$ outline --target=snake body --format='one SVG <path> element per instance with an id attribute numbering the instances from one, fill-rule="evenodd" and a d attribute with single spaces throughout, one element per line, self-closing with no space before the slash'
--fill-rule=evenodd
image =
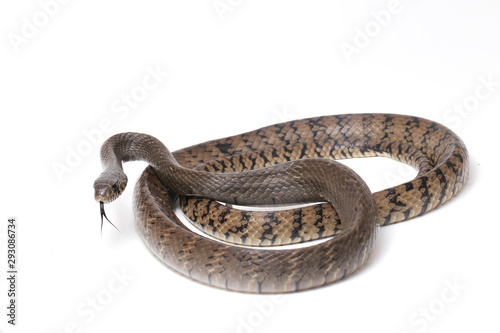
<path id="1" fill-rule="evenodd" d="M 389 114 L 347 114 L 304 119 L 274 125 L 250 132 L 204 143 L 171 153 L 160 141 L 146 134 L 126 133 L 113 136 L 104 143 L 101 152 L 104 171 L 94 183 L 96 200 L 102 203 L 112 202 L 124 189 L 127 182 L 121 163 L 133 160 L 146 160 L 149 164 L 135 186 L 134 210 L 138 229 L 149 248 L 170 268 L 194 280 L 220 288 L 236 291 L 258 293 L 292 292 L 326 285 L 347 276 L 363 265 L 371 254 L 379 226 L 394 223 L 420 215 L 443 204 L 460 191 L 468 178 L 469 166 L 467 150 L 458 136 L 442 125 L 422 118 Z M 417 177 L 409 182 L 372 194 L 366 185 L 352 170 L 331 160 L 367 156 L 386 156 L 411 165 L 419 170 Z M 312 246 L 289 249 L 239 246 L 203 237 L 191 231 L 179 221 L 174 212 L 176 195 L 181 195 L 181 205 L 186 214 L 198 222 L 200 228 L 224 240 L 234 240 L 243 245 L 274 245 L 336 235 L 321 243 Z M 232 204 L 263 205 L 309 202 L 324 202 L 310 207 L 274 212 L 255 212 L 235 210 L 214 200 Z"/>

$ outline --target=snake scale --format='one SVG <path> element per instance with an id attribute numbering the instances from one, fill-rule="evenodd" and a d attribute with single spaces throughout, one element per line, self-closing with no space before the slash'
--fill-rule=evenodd
<path id="1" fill-rule="evenodd" d="M 420 215 L 441 205 L 459 192 L 466 182 L 469 172 L 468 154 L 465 145 L 457 135 L 441 124 L 413 116 L 368 113 L 327 116 L 291 121 L 266 127 L 250 132 L 208 142 L 171 152 L 157 139 L 146 134 L 124 133 L 111 136 L 101 147 L 101 158 L 104 170 L 94 183 L 95 199 L 101 204 L 101 220 L 104 213 L 104 204 L 115 200 L 123 191 L 128 180 L 122 169 L 122 162 L 141 160 L 149 163 L 135 186 L 134 206 L 137 228 L 151 251 L 171 269 L 194 280 L 216 287 L 234 291 L 256 293 L 284 293 L 319 287 L 344 278 L 366 263 L 372 251 L 380 225 L 387 225 Z M 349 168 L 332 160 L 372 156 L 388 157 L 415 167 L 419 172 L 414 180 L 372 194 L 362 179 Z M 256 212 L 235 209 L 220 202 L 239 205 L 270 205 L 311 202 L 312 206 L 271 212 Z M 179 195 L 183 211 L 197 223 L 199 228 L 223 240 L 242 244 L 237 245 L 204 237 L 186 227 L 174 214 L 175 202 Z M 283 248 L 265 246 L 299 242 L 325 237 L 326 241 L 310 246 Z"/>

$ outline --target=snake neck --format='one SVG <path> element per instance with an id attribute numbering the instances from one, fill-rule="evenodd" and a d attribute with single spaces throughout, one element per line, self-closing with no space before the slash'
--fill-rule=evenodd
<path id="1" fill-rule="evenodd" d="M 128 132 L 115 135 L 111 137 L 103 144 L 100 154 L 104 172 L 118 172 L 124 174 L 123 167 L 123 162 L 136 161 L 144 161 L 151 165 L 157 174 L 160 180 L 173 191 L 185 195 L 192 195 L 196 192 L 189 180 L 191 179 L 190 174 L 197 171 L 188 169 L 180 165 L 165 145 L 157 139 L 149 135 L 145 134 Z"/>
<path id="2" fill-rule="evenodd" d="M 194 170 L 184 167 L 177 162 L 173 155 L 161 141 L 149 135 L 137 133 L 122 133 L 110 137 L 103 145 L 101 149 L 101 156 L 104 172 L 119 173 L 124 175 L 122 163 L 130 161 L 144 161 L 150 164 L 163 184 L 178 194 L 189 196 L 201 196 L 233 204 L 261 204 L 292 203 L 299 202 L 294 199 L 293 201 L 287 200 L 288 196 L 278 189 L 286 189 L 293 185 L 302 186 L 296 182 L 298 178 L 288 171 L 292 163 L 279 166 L 272 167 L 265 171 L 253 170 L 237 174 L 231 173 L 218 173 Z M 316 201 L 321 200 L 314 192 L 303 196 L 300 201 Z M 265 187 L 270 195 L 264 196 L 260 193 Z"/>

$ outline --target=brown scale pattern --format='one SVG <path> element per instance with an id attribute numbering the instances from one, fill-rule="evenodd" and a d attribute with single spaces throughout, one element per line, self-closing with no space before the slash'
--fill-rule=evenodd
<path id="1" fill-rule="evenodd" d="M 265 246 L 288 245 L 327 237 L 335 235 L 342 231 L 342 226 L 338 215 L 331 205 L 321 205 L 307 206 L 298 210 L 254 211 L 233 209 L 216 201 L 204 198 L 195 198 L 191 200 L 186 197 L 181 197 L 181 208 L 188 218 L 201 230 L 217 238 L 228 242 L 250 246 Z"/>
<path id="2" fill-rule="evenodd" d="M 291 210 L 283 210 L 266 213 L 262 212 L 243 211 L 227 207 L 205 198 L 195 198 L 182 197 L 180 206 L 185 215 L 201 230 L 219 239 L 249 246 L 268 246 L 285 245 L 333 236 L 342 230 L 342 225 L 337 213 L 331 205 L 327 203 Z M 297 159 L 322 157 L 336 160 L 341 159 L 358 157 L 381 156 L 389 157 L 416 167 L 421 174 L 432 169 L 429 158 L 413 147 L 400 143 L 384 143 L 377 146 L 377 151 L 373 148 L 361 150 L 355 147 L 334 147 L 331 142 L 310 142 L 289 147 L 280 147 L 267 150 L 239 155 L 213 161 L 200 165 L 195 168 L 211 172 L 239 172 L 273 165 Z"/>
<path id="3" fill-rule="evenodd" d="M 364 264 L 372 251 L 379 224 L 386 225 L 422 214 L 442 204 L 460 191 L 467 179 L 469 168 L 467 151 L 461 140 L 446 127 L 421 118 L 384 114 L 347 114 L 305 119 L 270 126 L 258 130 L 189 147 L 170 154 L 156 139 L 142 134 L 128 133 L 110 138 L 103 146 L 102 155 L 103 161 L 110 159 L 109 168 L 128 160 L 146 160 L 151 164 L 142 174 L 135 188 L 135 212 L 138 229 L 149 248 L 170 268 L 197 281 L 228 290 L 259 293 L 291 292 L 317 287 L 342 279 Z M 190 197 L 181 199 L 185 211 L 190 211 L 197 218 L 207 221 L 204 227 L 210 234 L 218 227 L 223 238 L 249 238 L 245 225 L 251 219 L 266 228 L 255 233 L 261 245 L 280 244 L 282 240 L 308 239 L 324 233 L 336 234 L 324 242 L 313 246 L 289 249 L 272 249 L 264 247 L 242 247 L 212 240 L 192 232 L 179 221 L 174 212 L 175 193 L 206 197 L 234 204 L 262 204 L 325 201 L 329 202 L 296 210 L 271 213 L 235 211 L 212 200 Z M 420 169 L 417 178 L 410 182 L 372 194 L 362 180 L 348 168 L 328 160 L 367 156 L 387 156 L 412 165 Z M 340 227 L 332 207 L 336 208 L 342 222 Z M 312 231 L 304 232 L 302 225 L 312 225 Z M 287 224 L 295 230 L 280 232 Z M 227 219 L 236 221 L 235 226 L 228 226 Z"/>
<path id="4" fill-rule="evenodd" d="M 422 118 L 390 114 L 346 114 L 348 115 L 329 116 L 300 120 L 271 126 L 237 136 L 212 141 L 175 152 L 174 155 L 181 164 L 213 172 L 245 171 L 255 167 L 262 167 L 297 159 L 315 157 L 339 159 L 380 156 L 389 157 L 417 168 L 419 172 L 415 180 L 374 193 L 379 213 L 381 226 L 403 221 L 422 214 L 444 203 L 461 190 L 467 179 L 469 171 L 468 156 L 465 146 L 458 136 L 442 125 Z M 184 198 L 181 207 L 185 214 L 200 228 L 219 238 L 219 234 L 203 227 L 208 223 L 193 205 L 193 199 Z M 255 228 L 260 228 L 261 223 L 250 218 Z M 287 215 L 304 215 L 300 209 Z M 203 200 L 197 207 L 208 204 L 209 200 Z M 239 217 L 239 212 L 233 211 L 234 219 Z M 323 204 L 323 209 L 328 209 L 329 204 Z M 314 234 L 311 239 L 321 238 Z M 293 240 L 283 240 L 283 244 Z"/>

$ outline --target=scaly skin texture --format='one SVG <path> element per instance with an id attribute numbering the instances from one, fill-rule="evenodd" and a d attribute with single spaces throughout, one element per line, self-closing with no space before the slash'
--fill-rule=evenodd
<path id="1" fill-rule="evenodd" d="M 135 212 L 138 229 L 149 248 L 170 268 L 197 281 L 228 290 L 259 293 L 289 292 L 322 286 L 347 276 L 365 263 L 371 253 L 379 224 L 386 225 L 420 215 L 442 204 L 460 191 L 468 176 L 468 157 L 464 144 L 455 134 L 443 126 L 421 118 L 383 114 L 349 114 L 306 119 L 278 124 L 240 135 L 208 142 L 171 153 L 155 138 L 143 134 L 127 133 L 114 136 L 103 145 L 101 155 L 105 171 L 96 181 L 96 200 L 106 202 L 112 201 L 104 194 L 112 172 L 122 173 L 121 161 L 146 160 L 151 164 L 143 173 L 135 188 Z M 328 203 L 284 213 L 272 213 L 260 222 L 266 229 L 256 233 L 259 245 L 280 244 L 288 239 L 293 241 L 331 234 L 338 235 L 322 243 L 313 246 L 285 250 L 234 246 L 208 239 L 190 231 L 178 219 L 172 211 L 176 194 L 211 198 L 233 204 L 267 204 L 324 201 Z M 320 157 L 334 159 L 367 156 L 387 156 L 412 165 L 420 169 L 417 178 L 410 182 L 372 194 L 362 180 L 348 168 Z M 223 209 L 227 213 L 217 216 L 211 210 L 219 204 L 207 199 L 182 198 L 183 209 L 202 222 L 201 228 L 227 239 L 239 239 L 241 244 L 250 239 L 245 221 L 251 220 L 252 213 Z M 276 215 L 284 215 L 292 229 L 280 230 L 285 225 L 275 219 Z M 227 225 L 228 221 L 235 221 L 237 226 L 214 232 L 210 228 Z M 304 235 L 301 222 L 307 220 L 314 227 Z M 329 230 L 325 225 L 340 218 L 341 228 L 336 221 Z M 124 181 L 118 181 L 116 188 L 122 190 Z"/>

